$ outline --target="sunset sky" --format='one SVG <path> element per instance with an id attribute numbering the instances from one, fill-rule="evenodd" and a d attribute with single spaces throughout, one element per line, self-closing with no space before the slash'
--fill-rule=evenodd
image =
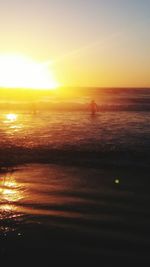
<path id="1" fill-rule="evenodd" d="M 6 0 L 0 2 L 0 55 L 19 54 L 29 58 L 34 61 L 44 64 L 53 71 L 55 78 L 60 85 L 67 86 L 90 86 L 145 87 L 150 87 L 150 1 L 148 0 Z"/>

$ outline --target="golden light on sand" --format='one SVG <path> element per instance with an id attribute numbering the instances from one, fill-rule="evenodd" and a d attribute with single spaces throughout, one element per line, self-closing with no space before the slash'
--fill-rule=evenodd
<path id="1" fill-rule="evenodd" d="M 13 55 L 9 54 L 11 55 L 0 55 L 0 87 L 7 88 L 16 88 L 37 89 L 53 89 L 57 88 L 58 84 L 54 77 L 54 75 L 50 69 L 50 66 L 46 64 L 36 62 L 29 58 L 25 57 L 21 55 Z"/>

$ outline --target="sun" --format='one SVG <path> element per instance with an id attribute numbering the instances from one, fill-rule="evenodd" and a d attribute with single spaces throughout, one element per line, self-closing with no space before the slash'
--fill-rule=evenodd
<path id="1" fill-rule="evenodd" d="M 54 89 L 58 87 L 58 82 L 55 80 L 54 75 L 49 65 L 42 63 L 36 62 L 29 58 L 22 55 L 7 54 L 5 55 L 0 55 L 0 87 L 7 88 L 19 88 L 40 89 Z"/>

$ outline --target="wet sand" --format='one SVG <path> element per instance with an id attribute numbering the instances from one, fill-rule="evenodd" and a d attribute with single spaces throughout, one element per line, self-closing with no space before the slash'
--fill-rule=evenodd
<path id="1" fill-rule="evenodd" d="M 67 264 L 71 266 L 79 266 L 85 264 L 96 267 L 96 263 L 107 264 L 116 264 L 121 265 L 126 264 L 143 263 L 149 260 L 150 235 L 149 234 L 150 215 L 149 206 L 149 181 L 148 174 L 143 172 L 142 169 L 120 169 L 96 167 L 80 166 L 65 166 L 57 164 L 29 164 L 14 168 L 7 172 L 1 173 L 0 184 L 1 197 L 0 202 L 0 260 L 3 264 L 9 262 L 29 262 L 31 258 L 35 262 L 49 263 L 53 265 Z"/>

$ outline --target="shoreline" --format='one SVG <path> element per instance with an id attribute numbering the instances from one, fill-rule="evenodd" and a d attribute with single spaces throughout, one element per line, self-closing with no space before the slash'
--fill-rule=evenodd
<path id="1" fill-rule="evenodd" d="M 5 202 L 1 203 L 1 206 L 7 205 L 7 209 L 1 214 L 1 219 L 0 224 L 1 228 L 0 241 L 1 248 L 0 250 L 1 262 L 27 260 L 42 261 L 60 264 L 75 259 L 75 263 L 78 264 L 82 261 L 93 264 L 100 263 L 108 263 L 121 261 L 123 255 L 126 256 L 126 262 L 135 262 L 141 260 L 148 259 L 149 237 L 148 233 L 150 216 L 149 211 L 149 179 L 146 173 L 133 172 L 125 168 L 120 171 L 106 168 L 102 169 L 88 168 L 85 166 L 70 166 L 55 164 L 29 164 L 21 166 L 6 176 L 5 180 L 11 181 L 7 185 L 6 189 L 17 190 L 19 194 L 23 194 L 20 200 Z M 116 177 L 120 180 L 120 184 L 115 184 Z M 13 188 L 11 188 L 12 179 L 15 179 Z"/>

